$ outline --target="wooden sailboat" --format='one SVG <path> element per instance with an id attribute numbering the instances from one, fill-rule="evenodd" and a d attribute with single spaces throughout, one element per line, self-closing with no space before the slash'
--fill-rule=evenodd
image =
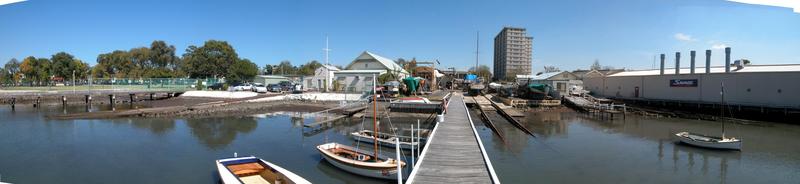
<path id="1" fill-rule="evenodd" d="M 384 179 L 397 179 L 398 177 L 399 170 L 406 165 L 404 161 L 402 161 L 384 156 L 378 154 L 379 146 L 378 148 L 379 139 L 377 134 L 372 134 L 372 136 L 374 151 L 370 151 L 362 150 L 341 144 L 337 143 L 328 143 L 317 146 L 324 159 L 333 165 L 343 170 L 356 174 L 369 177 Z M 378 132 L 377 113 L 377 102 L 373 101 L 373 132 Z M 373 85 L 373 93 L 377 98 L 377 93 L 375 93 L 375 88 Z"/>
<path id="2" fill-rule="evenodd" d="M 299 176 L 289 171 L 271 163 L 255 157 L 251 156 L 249 157 L 238 157 L 216 160 L 216 164 L 221 181 L 225 184 L 260 184 L 264 183 L 283 184 L 310 184 L 310 182 Z"/>
<path id="3" fill-rule="evenodd" d="M 720 137 L 710 136 L 699 134 L 687 132 L 680 132 L 674 135 L 682 142 L 690 145 L 707 148 L 741 150 L 742 142 L 741 140 L 733 137 L 725 137 L 725 123 L 723 119 L 722 128 L 722 136 Z M 721 100 L 721 111 L 720 118 L 724 117 L 724 82 L 721 85 Z"/>

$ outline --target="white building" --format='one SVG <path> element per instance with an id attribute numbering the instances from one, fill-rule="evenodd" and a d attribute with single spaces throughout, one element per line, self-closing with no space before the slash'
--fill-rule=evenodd
<path id="1" fill-rule="evenodd" d="M 711 67 L 708 74 L 701 70 L 691 74 L 690 68 L 680 68 L 677 75 L 674 68 L 665 68 L 662 75 L 660 69 L 652 70 L 626 71 L 602 77 L 584 79 L 585 89 L 590 91 L 597 96 L 636 100 L 664 100 L 691 103 L 719 103 L 721 99 L 720 93 L 722 81 L 725 86 L 725 102 L 732 105 L 754 106 L 780 108 L 800 108 L 800 85 L 796 82 L 800 80 L 800 65 L 794 64 L 785 65 L 748 65 L 733 69 L 727 73 L 724 66 Z"/>
<path id="2" fill-rule="evenodd" d="M 334 73 L 341 70 L 334 66 L 328 65 L 324 65 L 315 70 L 314 76 L 304 78 L 306 80 L 302 82 L 305 88 L 310 90 L 325 91 L 330 91 L 333 86 Z"/>
<path id="3" fill-rule="evenodd" d="M 334 71 L 334 79 L 337 84 L 332 86 L 338 87 L 336 91 L 358 92 L 362 92 L 366 90 L 369 90 L 373 83 L 373 76 L 379 76 L 388 72 L 397 75 L 398 78 L 404 78 L 410 74 L 400 66 L 390 59 L 366 51 L 362 53 L 342 70 L 338 71 Z"/>

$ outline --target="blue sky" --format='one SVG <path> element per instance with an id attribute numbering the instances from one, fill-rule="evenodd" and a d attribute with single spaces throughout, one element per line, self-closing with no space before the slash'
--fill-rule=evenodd
<path id="1" fill-rule="evenodd" d="M 683 63 L 688 63 L 688 52 L 695 49 L 700 53 L 715 46 L 731 46 L 734 59 L 747 58 L 757 64 L 800 63 L 800 13 L 795 13 L 789 8 L 745 4 L 720 0 L 625 0 L 461 1 L 457 0 L 437 1 L 302 1 L 200 1 L 76 1 L 31 0 L 0 6 L 0 64 L 12 58 L 22 59 L 27 56 L 46 57 L 60 51 L 66 51 L 93 65 L 98 54 L 148 45 L 154 40 L 163 40 L 175 46 L 181 55 L 188 45 L 200 45 L 208 39 L 224 40 L 232 44 L 241 57 L 250 59 L 261 66 L 287 60 L 297 65 L 312 60 L 324 61 L 325 35 L 330 36 L 331 64 L 346 65 L 361 52 L 367 50 L 392 59 L 415 57 L 420 60 L 440 60 L 445 67 L 465 68 L 474 64 L 476 31 L 480 31 L 480 63 L 491 66 L 494 37 L 503 26 L 525 27 L 533 38 L 533 69 L 540 72 L 545 64 L 567 70 L 586 68 L 597 58 L 602 65 L 635 69 L 652 69 L 655 54 L 667 53 L 668 66 L 673 66 L 674 52 L 682 52 Z M 714 49 L 713 65 L 722 63 L 723 50 Z"/>

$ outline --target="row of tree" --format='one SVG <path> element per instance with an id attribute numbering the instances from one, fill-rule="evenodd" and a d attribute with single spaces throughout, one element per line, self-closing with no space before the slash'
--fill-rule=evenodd
<path id="1" fill-rule="evenodd" d="M 90 67 L 84 62 L 65 52 L 60 52 L 49 58 L 37 58 L 30 55 L 21 62 L 13 58 L 0 68 L 0 82 L 4 84 L 18 85 L 22 83 L 33 85 L 45 85 L 63 80 L 68 81 L 74 77 L 79 80 L 84 80 L 91 76 L 95 78 L 131 78 L 135 79 L 150 78 L 175 78 L 179 77 L 202 78 L 226 78 L 226 82 L 235 83 L 251 79 L 260 72 L 258 66 L 248 59 L 240 58 L 232 46 L 224 41 L 208 40 L 201 46 L 189 46 L 181 58 L 176 55 L 174 46 L 161 41 L 153 41 L 149 47 L 140 47 L 127 50 L 116 50 L 112 52 L 98 55 L 96 66 Z M 301 71 L 305 72 L 310 70 L 313 75 L 313 69 L 306 69 L 305 65 L 301 65 Z"/>
<path id="2" fill-rule="evenodd" d="M 25 82 L 34 85 L 43 85 L 47 84 L 51 81 L 68 81 L 71 79 L 76 79 L 85 78 L 85 77 L 89 70 L 89 65 L 65 52 L 60 52 L 53 55 L 49 58 L 38 58 L 31 56 L 24 59 L 21 63 L 17 59 L 12 59 L 0 68 L 0 81 L 4 84 L 15 84 L 19 82 Z"/>
<path id="3" fill-rule="evenodd" d="M 314 75 L 316 70 L 324 65 L 315 60 L 309 61 L 308 63 L 297 66 L 293 66 L 290 61 L 286 60 L 282 60 L 278 65 L 272 65 L 268 64 L 263 67 L 262 73 L 266 75 L 304 75 L 302 76 Z M 340 68 L 342 67 L 337 67 Z"/>

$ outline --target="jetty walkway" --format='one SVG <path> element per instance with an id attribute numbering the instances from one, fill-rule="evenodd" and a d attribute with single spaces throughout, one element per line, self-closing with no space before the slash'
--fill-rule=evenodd
<path id="1" fill-rule="evenodd" d="M 499 183 L 489 158 L 478 136 L 464 101 L 464 97 L 460 93 L 456 93 L 450 99 L 445 116 L 444 122 L 438 123 L 433 132 L 415 167 L 415 169 L 408 178 L 407 183 Z"/>

